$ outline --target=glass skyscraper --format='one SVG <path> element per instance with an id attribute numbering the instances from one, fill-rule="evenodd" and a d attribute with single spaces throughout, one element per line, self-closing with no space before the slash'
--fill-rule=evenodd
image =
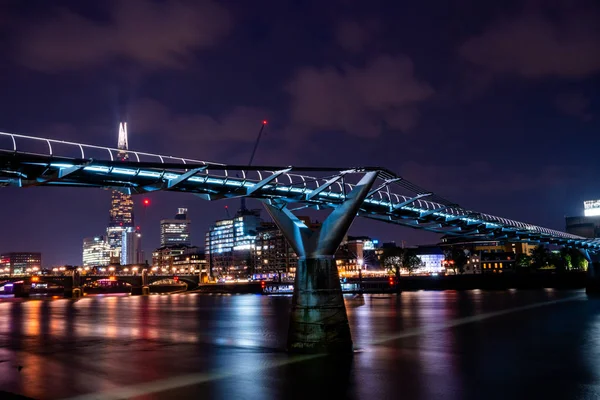
<path id="1" fill-rule="evenodd" d="M 93 237 L 85 238 L 83 242 L 83 267 L 94 267 L 105 266 L 110 263 L 110 249 L 105 237 L 101 236 L 97 236 Z"/>
<path id="2" fill-rule="evenodd" d="M 123 243 L 123 236 L 127 230 L 133 231 L 134 226 L 133 203 L 131 195 L 125 194 L 118 191 L 113 191 L 111 195 L 111 206 L 109 214 L 109 224 L 107 228 L 107 240 L 110 250 L 112 262 L 120 262 Z M 118 158 L 124 161 L 128 159 L 127 152 L 128 148 L 127 127 L 127 123 L 121 123 L 119 127 L 118 148 L 119 149 Z"/>

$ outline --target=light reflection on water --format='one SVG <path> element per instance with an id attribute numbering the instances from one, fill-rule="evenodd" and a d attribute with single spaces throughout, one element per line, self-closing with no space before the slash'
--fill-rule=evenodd
<path id="1" fill-rule="evenodd" d="M 347 311 L 356 348 L 362 349 L 350 359 L 319 358 L 298 363 L 284 353 L 291 297 L 248 295 L 219 296 L 191 295 L 152 296 L 91 296 L 76 300 L 35 300 L 0 303 L 0 362 L 0 388 L 38 398 L 59 398 L 92 392 L 109 390 L 141 382 L 152 382 L 194 373 L 206 398 L 251 398 L 311 397 L 316 387 L 329 387 L 343 398 L 396 398 L 396 393 L 403 393 L 403 398 L 519 398 L 519 393 L 529 393 L 531 398 L 539 398 L 544 387 L 551 394 L 581 393 L 584 397 L 596 390 L 600 379 L 600 302 L 578 300 L 446 328 L 463 318 L 571 296 L 577 293 L 556 291 L 504 292 L 465 291 L 420 291 L 391 295 L 345 295 Z M 174 389 L 144 398 L 196 398 L 199 388 Z M 551 373 L 560 373 L 565 389 L 553 388 Z M 538 375 L 526 371 L 538 371 Z"/>

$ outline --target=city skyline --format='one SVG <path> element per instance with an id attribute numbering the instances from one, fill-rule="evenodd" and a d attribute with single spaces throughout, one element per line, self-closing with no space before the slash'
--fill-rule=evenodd
<path id="1" fill-rule="evenodd" d="M 600 63 L 594 50 L 600 41 L 592 20 L 600 11 L 594 2 L 549 3 L 458 4 L 430 11 L 424 4 L 409 10 L 388 1 L 358 4 L 340 13 L 335 5 L 309 1 L 298 4 L 267 3 L 263 6 L 232 8 L 208 2 L 139 2 L 144 11 L 130 16 L 139 30 L 130 31 L 119 16 L 129 11 L 127 2 L 118 1 L 94 6 L 66 0 L 59 7 L 48 3 L 32 11 L 13 2 L 0 2 L 0 30 L 10 39 L 0 42 L 5 61 L 2 65 L 0 103 L 5 111 L 0 130 L 114 147 L 118 122 L 128 120 L 130 149 L 170 154 L 227 163 L 247 163 L 262 120 L 269 120 L 253 163 L 283 165 L 380 165 L 467 207 L 564 231 L 564 215 L 578 215 L 582 201 L 600 198 L 600 189 L 593 184 L 598 163 L 593 150 L 597 146 Z M 41 251 L 49 265 L 78 263 L 82 238 L 98 235 L 106 224 L 105 212 L 110 192 L 80 189 L 2 188 L 4 206 L 0 218 L 15 229 L 0 234 L 0 251 Z M 159 236 L 155 221 L 169 217 L 173 208 L 186 206 L 193 214 L 192 237 L 201 238 L 217 215 L 226 218 L 225 204 L 235 213 L 239 201 L 207 203 L 183 194 L 155 194 L 149 196 L 153 204 L 145 209 L 136 204 L 135 215 L 140 218 L 146 255 Z M 438 236 L 358 219 L 350 232 L 410 243 L 433 243 Z M 164 38 L 163 46 L 145 46 L 154 36 Z M 211 23 L 190 24 L 183 14 Z M 102 43 L 94 52 L 86 51 L 89 42 Z M 245 65 L 233 73 L 229 65 Z M 250 199 L 252 209 L 260 205 Z M 170 35 L 173 26 L 182 28 Z"/>

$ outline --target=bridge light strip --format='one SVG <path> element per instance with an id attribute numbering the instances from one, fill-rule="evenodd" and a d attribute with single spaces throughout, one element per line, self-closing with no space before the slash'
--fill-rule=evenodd
<path id="1" fill-rule="evenodd" d="M 522 231 L 526 234 L 536 234 L 546 237 L 562 239 L 571 239 L 574 243 L 585 244 L 595 248 L 600 248 L 600 241 L 596 241 L 582 238 L 562 232 L 491 215 L 478 213 L 482 218 L 476 219 L 459 215 L 468 211 L 457 208 L 434 213 L 432 215 L 445 218 L 452 217 L 451 221 L 461 221 L 472 222 L 486 225 L 486 229 L 504 228 L 511 232 L 517 230 Z M 89 172 L 110 173 L 134 176 L 170 179 L 177 179 L 181 174 L 163 171 L 162 173 L 131 168 L 96 166 L 87 166 L 82 169 Z M 204 176 L 190 178 L 189 180 L 199 184 L 207 183 L 226 186 L 245 187 L 253 187 L 256 183 L 228 178 L 222 179 Z M 289 193 L 300 193 L 304 194 L 313 192 L 306 187 L 298 188 L 299 187 L 268 184 L 263 189 Z M 418 213 L 442 204 L 420 200 L 414 203 L 422 207 L 407 206 L 399 208 L 401 210 Z M 338 200 L 345 197 L 343 193 L 331 192 L 321 192 L 318 197 L 322 199 L 327 198 Z M 395 204 L 391 201 L 366 199 L 365 203 L 381 206 L 387 206 Z M 61 163 L 51 163 L 50 166 L 60 169 L 71 168 L 75 164 Z M 391 194 L 400 202 L 400 197 L 407 198 L 403 195 Z M 48 163 L 28 163 L 32 165 L 46 166 Z M 303 179 L 303 175 L 298 175 Z M 52 184 L 60 184 L 56 182 Z"/>

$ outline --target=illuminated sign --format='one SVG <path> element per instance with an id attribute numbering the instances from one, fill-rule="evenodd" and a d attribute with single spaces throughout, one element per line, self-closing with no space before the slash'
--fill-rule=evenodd
<path id="1" fill-rule="evenodd" d="M 587 200 L 589 201 L 584 201 L 584 215 L 587 216 L 600 216 L 600 200 Z"/>

